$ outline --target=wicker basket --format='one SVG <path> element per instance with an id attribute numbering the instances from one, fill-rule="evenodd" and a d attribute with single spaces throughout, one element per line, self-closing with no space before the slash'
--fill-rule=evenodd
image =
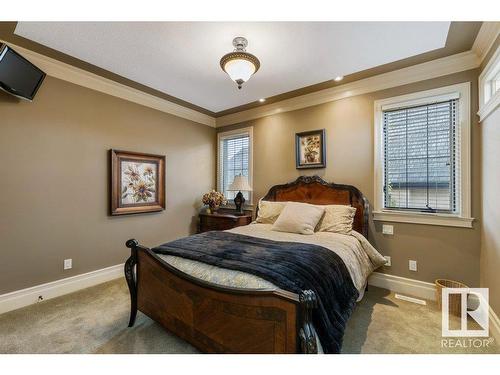
<path id="1" fill-rule="evenodd" d="M 436 298 L 438 305 L 439 310 L 443 309 L 442 308 L 442 288 L 468 288 L 468 286 L 460 282 L 444 279 L 438 279 L 435 281 L 436 291 Z M 461 317 L 461 294 L 449 294 L 449 313 L 456 316 Z"/>

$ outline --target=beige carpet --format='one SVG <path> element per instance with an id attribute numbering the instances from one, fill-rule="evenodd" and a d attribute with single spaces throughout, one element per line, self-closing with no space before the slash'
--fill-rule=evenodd
<path id="1" fill-rule="evenodd" d="M 196 349 L 166 331 L 140 312 L 135 327 L 127 328 L 129 308 L 129 295 L 124 279 L 118 279 L 107 283 L 0 315 L 0 353 L 197 353 Z M 343 353 L 499 353 L 498 343 L 490 343 L 489 348 L 471 349 L 453 349 L 441 348 L 441 315 L 434 305 L 423 306 L 395 299 L 388 290 L 371 287 L 365 297 L 358 305 L 348 325 L 344 340 Z"/>

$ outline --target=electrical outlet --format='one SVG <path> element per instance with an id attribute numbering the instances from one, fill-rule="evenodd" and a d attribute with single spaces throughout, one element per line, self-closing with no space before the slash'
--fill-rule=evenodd
<path id="1" fill-rule="evenodd" d="M 391 257 L 389 256 L 384 256 L 385 260 L 386 258 L 386 262 L 385 266 L 391 266 Z"/>
<path id="2" fill-rule="evenodd" d="M 415 271 L 416 273 L 417 269 L 417 261 L 413 260 L 409 260 L 409 270 L 411 271 Z"/>
<path id="3" fill-rule="evenodd" d="M 382 233 L 388 235 L 393 235 L 393 225 L 390 225 L 384 224 L 382 228 Z"/>
<path id="4" fill-rule="evenodd" d="M 67 270 L 72 268 L 72 259 L 65 259 L 64 262 L 64 270 Z"/>

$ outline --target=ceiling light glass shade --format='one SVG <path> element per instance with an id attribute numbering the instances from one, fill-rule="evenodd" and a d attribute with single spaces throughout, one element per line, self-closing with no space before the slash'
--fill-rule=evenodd
<path id="1" fill-rule="evenodd" d="M 247 82 L 251 77 L 252 75 L 256 73 L 260 66 L 260 62 L 257 57 L 245 51 L 245 48 L 248 43 L 245 38 L 239 37 L 233 40 L 233 44 L 236 48 L 235 51 L 227 54 L 222 57 L 220 63 L 221 68 L 226 72 L 233 81 L 237 83 L 239 89 L 241 89 L 243 83 Z"/>
<path id="2" fill-rule="evenodd" d="M 248 81 L 251 76 L 255 73 L 256 69 L 255 65 L 251 61 L 240 58 L 237 58 L 227 61 L 223 67 L 223 70 L 229 75 L 232 80 L 236 82 L 240 81 L 244 82 Z"/>

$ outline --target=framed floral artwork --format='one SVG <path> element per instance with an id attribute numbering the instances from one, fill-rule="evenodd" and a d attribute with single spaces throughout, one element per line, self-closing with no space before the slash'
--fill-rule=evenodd
<path id="1" fill-rule="evenodd" d="M 120 215 L 151 212 L 160 211 L 165 209 L 165 156 L 124 151 L 114 150 L 110 150 L 111 174 L 110 188 L 111 196 L 111 207 L 110 211 L 111 215 Z"/>
<path id="2" fill-rule="evenodd" d="M 296 143 L 296 169 L 315 168 L 326 168 L 326 154 L 325 133 L 325 129 L 320 130 L 318 130 L 296 133 L 295 137 Z"/>

